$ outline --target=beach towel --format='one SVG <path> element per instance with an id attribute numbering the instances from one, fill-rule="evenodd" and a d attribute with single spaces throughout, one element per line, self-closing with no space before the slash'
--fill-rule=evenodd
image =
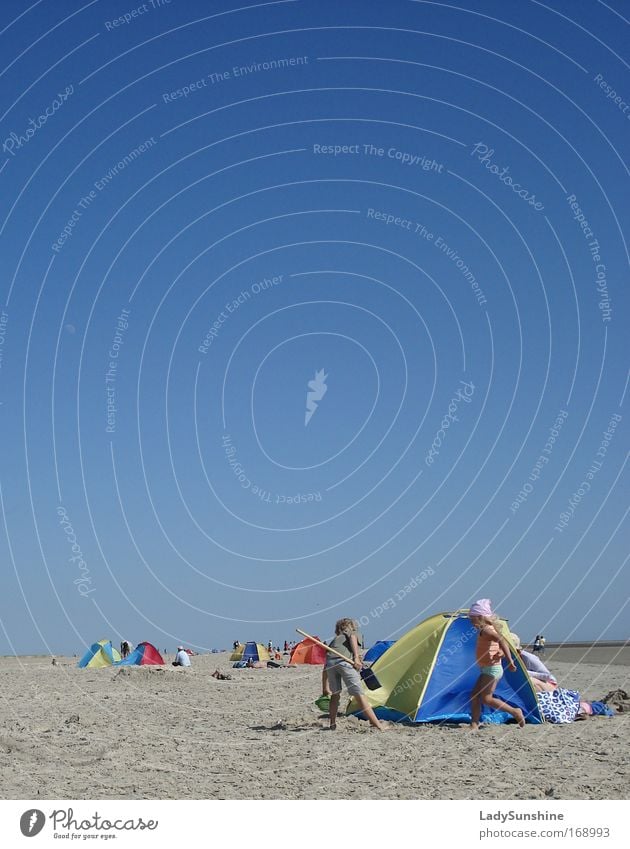
<path id="1" fill-rule="evenodd" d="M 540 709 L 546 721 L 555 724 L 560 724 L 569 723 L 575 720 L 580 706 L 580 698 L 578 692 L 562 688 L 558 688 L 550 692 L 541 692 L 537 693 L 537 698 Z"/>

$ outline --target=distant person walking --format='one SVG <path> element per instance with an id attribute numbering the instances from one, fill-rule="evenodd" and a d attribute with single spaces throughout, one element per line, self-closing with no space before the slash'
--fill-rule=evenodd
<path id="1" fill-rule="evenodd" d="M 182 645 L 177 648 L 177 653 L 175 659 L 172 663 L 173 666 L 190 667 L 191 665 L 190 657 L 184 649 Z"/>
<path id="2" fill-rule="evenodd" d="M 507 659 L 508 667 L 512 672 L 516 669 L 509 646 L 499 630 L 498 620 L 492 610 L 490 599 L 480 599 L 470 606 L 469 619 L 478 632 L 476 651 L 476 658 L 480 673 L 471 695 L 471 730 L 479 729 L 482 707 L 484 706 L 507 712 L 514 718 L 521 728 L 526 724 L 522 711 L 495 697 L 494 693 L 498 684 L 504 673 L 502 663 L 503 658 Z"/>
<path id="3" fill-rule="evenodd" d="M 533 652 L 535 653 L 539 653 L 541 649 L 541 635 L 537 634 L 534 641 L 533 646 Z"/>
<path id="4" fill-rule="evenodd" d="M 335 636 L 327 645 L 348 658 L 343 660 L 336 656 L 329 653 L 325 665 L 326 680 L 323 684 L 324 692 L 328 691 L 331 695 L 330 704 L 330 730 L 336 730 L 336 721 L 342 688 L 342 682 L 346 687 L 349 695 L 355 697 L 360 704 L 363 715 L 367 718 L 371 725 L 382 732 L 383 728 L 380 723 L 363 692 L 362 681 L 359 673 L 362 667 L 354 620 L 347 618 L 337 620 L 335 627 Z"/>

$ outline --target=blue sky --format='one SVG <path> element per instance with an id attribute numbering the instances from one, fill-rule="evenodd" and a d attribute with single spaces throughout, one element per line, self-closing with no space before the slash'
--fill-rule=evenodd
<path id="1" fill-rule="evenodd" d="M 75 652 L 102 636 L 209 649 L 240 639 L 291 640 L 296 626 L 326 636 L 341 615 L 360 619 L 367 641 L 396 637 L 428 615 L 488 596 L 526 641 L 542 630 L 549 639 L 620 639 L 628 636 L 627 497 L 628 140 L 630 92 L 627 15 L 620 3 L 275 2 L 242 6 L 229 2 L 49 2 L 3 2 L 0 23 L 2 55 L 0 418 L 5 449 L 0 458 L 2 595 L 0 653 Z"/>

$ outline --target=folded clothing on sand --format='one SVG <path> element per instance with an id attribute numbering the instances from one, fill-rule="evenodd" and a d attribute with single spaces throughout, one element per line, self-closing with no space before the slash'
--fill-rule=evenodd
<path id="1" fill-rule="evenodd" d="M 616 690 L 610 691 L 601 701 L 606 704 L 613 707 L 620 713 L 630 711 L 630 697 L 626 691 L 617 688 Z"/>
<path id="2" fill-rule="evenodd" d="M 603 702 L 598 701 L 594 701 L 590 703 L 591 705 L 591 709 L 592 715 L 599 716 L 615 716 L 615 711 Z"/>

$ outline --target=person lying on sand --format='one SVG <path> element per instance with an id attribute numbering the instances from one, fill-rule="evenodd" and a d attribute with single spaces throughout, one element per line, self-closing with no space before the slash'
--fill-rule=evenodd
<path id="1" fill-rule="evenodd" d="M 217 679 L 218 680 L 232 680 L 232 676 L 231 675 L 222 673 L 217 669 L 212 673 L 211 677 L 213 677 Z"/>
<path id="2" fill-rule="evenodd" d="M 490 599 L 480 599 L 470 606 L 469 619 L 478 632 L 476 656 L 480 674 L 471 694 L 471 730 L 479 729 L 482 706 L 504 711 L 511 715 L 520 727 L 524 727 L 525 721 L 522 710 L 514 707 L 494 696 L 495 689 L 503 675 L 502 659 L 506 657 L 509 671 L 515 671 L 516 667 L 513 660 L 509 646 L 499 630 L 498 619 L 491 609 Z"/>
<path id="3" fill-rule="evenodd" d="M 346 686 L 349 696 L 355 696 L 361 707 L 363 714 L 369 721 L 371 725 L 380 731 L 384 730 L 382 726 L 363 693 L 361 677 L 359 673 L 362 666 L 356 634 L 355 622 L 351 619 L 345 618 L 337 621 L 335 628 L 335 636 L 328 645 L 347 657 L 347 662 L 329 653 L 326 661 L 325 670 L 327 677 L 327 687 L 331 693 L 330 710 L 330 730 L 336 730 L 336 721 L 342 688 L 342 682 Z"/>
<path id="4" fill-rule="evenodd" d="M 540 680 L 535 678 L 530 678 L 530 682 L 535 692 L 539 693 L 544 692 L 552 692 L 557 688 L 557 684 L 553 684 L 547 681 Z"/>
<path id="5" fill-rule="evenodd" d="M 516 633 L 511 633 L 511 640 L 523 663 L 532 681 L 537 680 L 552 685 L 552 688 L 557 686 L 557 681 L 539 657 L 522 649 L 520 638 Z"/>

